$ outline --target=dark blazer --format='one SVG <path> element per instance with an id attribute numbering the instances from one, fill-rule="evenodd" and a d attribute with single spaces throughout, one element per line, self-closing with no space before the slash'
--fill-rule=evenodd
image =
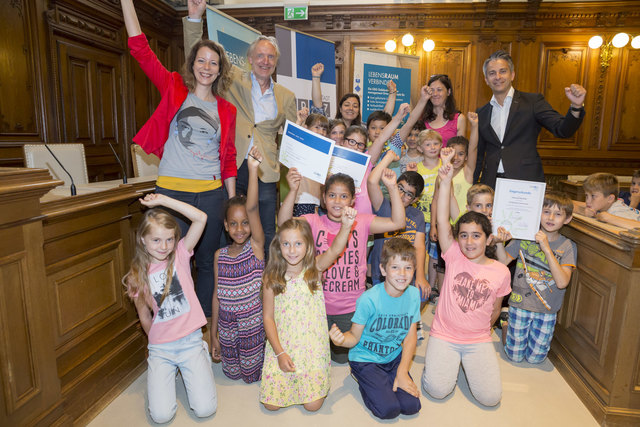
<path id="1" fill-rule="evenodd" d="M 496 175 L 500 160 L 502 159 L 506 178 L 544 182 L 544 174 L 541 160 L 536 147 L 538 136 L 543 126 L 558 138 L 569 138 L 577 131 L 584 117 L 584 109 L 578 118 L 574 117 L 569 109 L 565 117 L 552 108 L 541 94 L 521 92 L 515 89 L 502 144 L 491 125 L 492 105 L 488 103 L 477 110 L 479 125 L 478 155 L 474 178 L 475 183 L 480 176 L 480 182 L 495 188 Z"/>

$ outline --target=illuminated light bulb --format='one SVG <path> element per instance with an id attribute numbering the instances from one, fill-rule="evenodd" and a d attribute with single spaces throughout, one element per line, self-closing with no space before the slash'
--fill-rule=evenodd
<path id="1" fill-rule="evenodd" d="M 429 52 L 435 49 L 435 43 L 433 40 L 429 39 L 425 39 L 423 43 L 423 49 L 425 52 Z"/>
<path id="2" fill-rule="evenodd" d="M 629 35 L 625 33 L 618 33 L 613 37 L 612 41 L 612 45 L 617 48 L 621 48 L 625 46 L 629 41 Z"/>
<path id="3" fill-rule="evenodd" d="M 407 47 L 412 45 L 414 42 L 414 38 L 409 32 L 402 37 L 402 44 Z"/>
<path id="4" fill-rule="evenodd" d="M 640 49 L 640 36 L 635 36 L 631 41 L 631 46 L 635 49 Z"/>
<path id="5" fill-rule="evenodd" d="M 597 49 L 601 47 L 603 43 L 603 39 L 601 36 L 597 35 L 592 37 L 591 37 L 588 43 L 589 47 L 592 49 Z"/>
<path id="6" fill-rule="evenodd" d="M 388 40 L 385 44 L 385 50 L 389 52 L 394 52 L 396 49 L 396 44 L 395 40 Z"/>

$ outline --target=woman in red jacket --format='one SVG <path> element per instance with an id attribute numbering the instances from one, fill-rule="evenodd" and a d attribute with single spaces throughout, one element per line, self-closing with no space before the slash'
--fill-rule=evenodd
<path id="1" fill-rule="evenodd" d="M 188 57 L 182 74 L 168 71 L 160 62 L 149 46 L 146 36 L 142 33 L 132 0 L 121 0 L 125 24 L 129 37 L 128 44 L 132 55 L 139 63 L 142 69 L 161 93 L 162 98 L 157 108 L 133 139 L 138 144 L 148 153 L 156 154 L 161 158 L 156 191 L 194 206 L 205 212 L 208 216 L 206 228 L 195 250 L 197 277 L 196 291 L 205 315 L 210 318 L 213 287 L 213 262 L 214 254 L 218 248 L 223 225 L 223 205 L 225 197 L 235 197 L 236 165 L 235 132 L 236 108 L 220 96 L 230 84 L 230 64 L 222 46 L 212 41 L 203 40 L 193 47 Z M 184 235 L 188 227 L 188 219 L 172 211 Z"/>

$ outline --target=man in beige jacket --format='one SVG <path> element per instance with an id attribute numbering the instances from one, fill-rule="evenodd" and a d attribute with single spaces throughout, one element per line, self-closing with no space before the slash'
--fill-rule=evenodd
<path id="1" fill-rule="evenodd" d="M 237 108 L 235 144 L 237 152 L 237 164 L 238 170 L 236 194 L 246 194 L 248 182 L 248 172 L 246 159 L 252 146 L 257 146 L 263 157 L 259 170 L 259 205 L 260 215 L 265 234 L 265 253 L 268 254 L 268 247 L 275 234 L 277 202 L 277 184 L 280 178 L 278 156 L 277 133 L 284 126 L 286 118 L 295 123 L 297 118 L 296 100 L 293 92 L 274 82 L 271 77 L 275 70 L 279 57 L 279 48 L 274 37 L 259 36 L 250 46 L 247 53 L 248 60 L 251 66 L 251 73 L 233 65 L 231 86 L 223 96 Z M 206 2 L 202 0 L 188 0 L 188 17 L 183 18 L 184 42 L 185 51 L 190 51 L 191 47 L 202 38 L 202 16 L 206 8 Z"/>

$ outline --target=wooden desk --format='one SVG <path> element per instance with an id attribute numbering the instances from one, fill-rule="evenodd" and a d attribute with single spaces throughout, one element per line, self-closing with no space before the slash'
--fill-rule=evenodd
<path id="1" fill-rule="evenodd" d="M 569 195 L 570 199 L 585 202 L 585 195 L 583 187 L 583 181 L 561 180 L 559 183 L 559 189 Z M 620 191 L 629 191 L 630 187 L 631 177 L 618 177 L 619 181 Z"/>
<path id="2" fill-rule="evenodd" d="M 6 244 L 0 246 L 0 367 L 2 374 L 0 425 L 85 424 L 145 369 L 146 338 L 140 327 L 134 307 L 125 296 L 121 280 L 132 257 L 133 234 L 141 210 L 137 198 L 155 187 L 155 179 L 124 185 L 117 183 L 98 183 L 71 197 L 56 194 L 58 190 L 50 191 L 62 182 L 53 180 L 44 169 L 0 168 L 0 240 Z"/>
<path id="3" fill-rule="evenodd" d="M 628 231 L 575 214 L 572 222 L 563 228 L 562 233 L 576 243 L 578 248 L 578 264 L 566 293 L 562 310 L 559 314 L 550 355 L 551 360 L 597 420 L 606 426 L 640 425 L 640 230 Z"/>

